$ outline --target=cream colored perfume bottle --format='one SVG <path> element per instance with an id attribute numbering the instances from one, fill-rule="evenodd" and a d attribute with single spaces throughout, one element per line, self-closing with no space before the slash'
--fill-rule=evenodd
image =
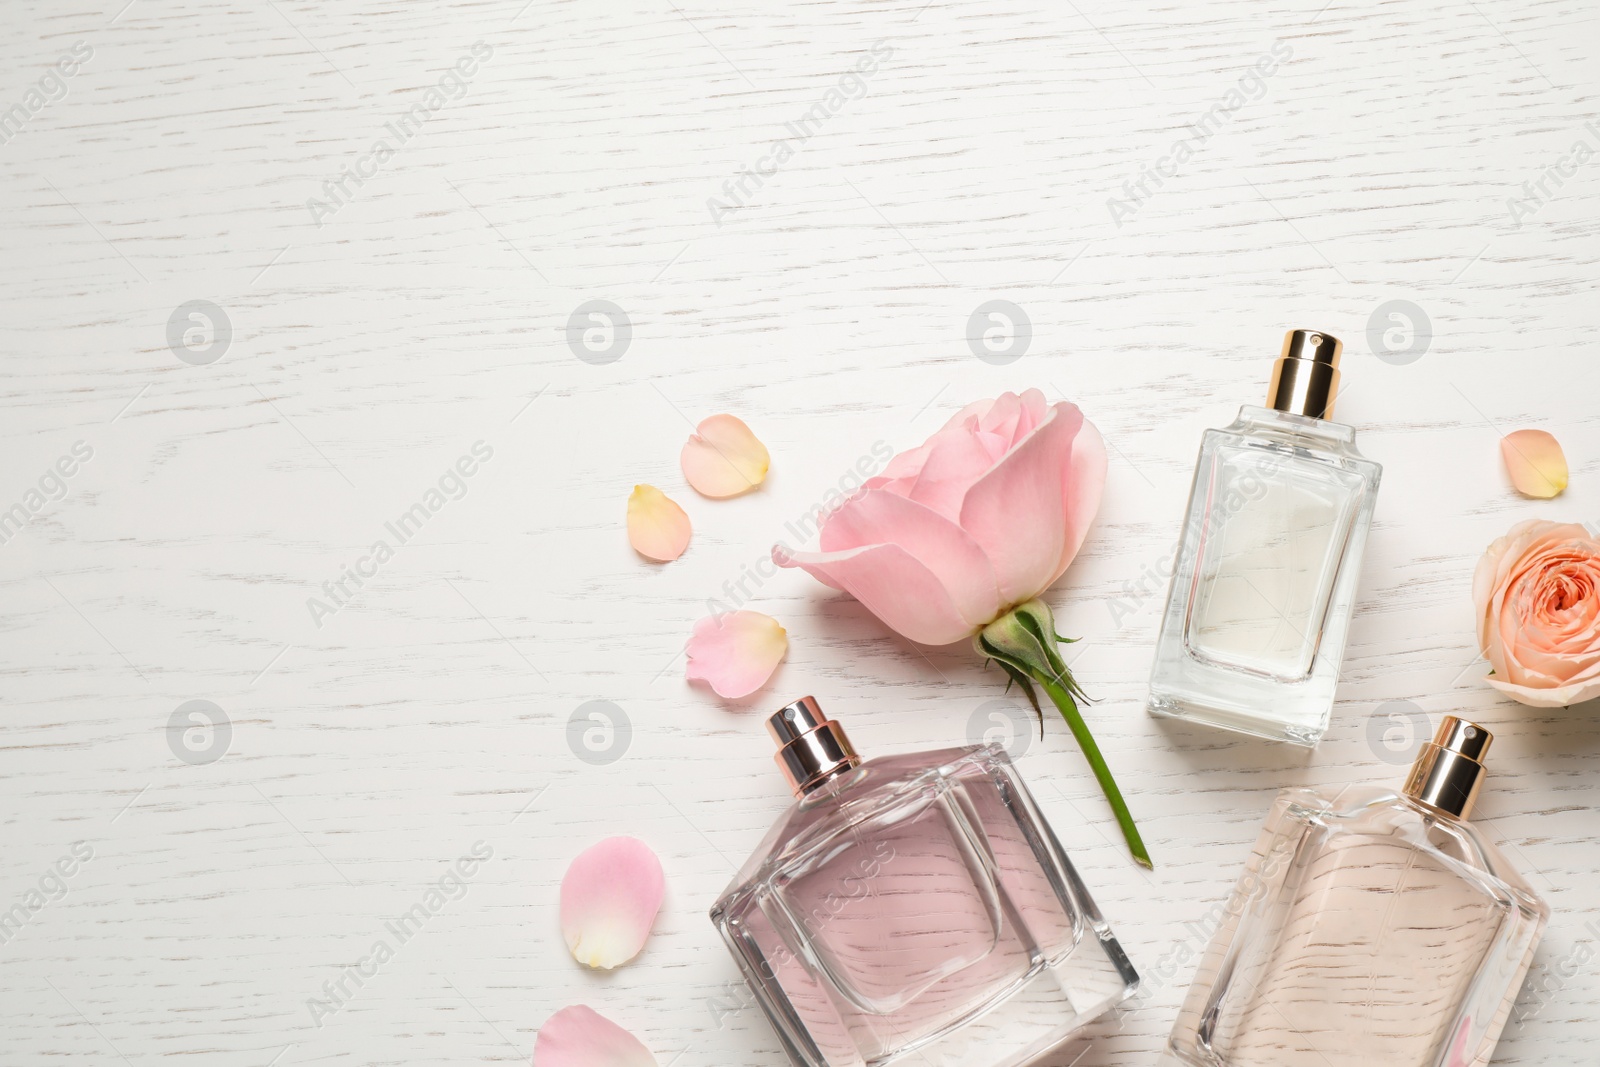
<path id="1" fill-rule="evenodd" d="M 1233 424 L 1204 434 L 1152 671 L 1148 704 L 1151 712 L 1305 746 L 1316 745 L 1328 727 L 1363 553 L 1382 467 L 1357 452 L 1354 429 L 1330 420 L 1338 389 L 1341 342 L 1323 331 L 1295 330 L 1287 334 L 1269 386 L 1267 407 L 1244 406 Z"/>
<path id="2" fill-rule="evenodd" d="M 1468 818 L 1478 791 L 1492 735 L 1474 723 L 1447 716 L 1399 791 L 1357 786 L 1338 791 L 1291 790 L 1279 797 L 1187 997 L 1168 1046 L 1177 1063 L 1196 1067 L 1486 1067 L 1548 918 L 1549 909 Z"/>

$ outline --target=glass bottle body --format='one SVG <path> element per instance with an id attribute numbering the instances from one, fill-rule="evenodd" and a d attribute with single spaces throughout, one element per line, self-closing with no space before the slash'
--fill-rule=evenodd
<path id="1" fill-rule="evenodd" d="M 1327 796 L 1312 790 L 1292 790 L 1279 797 L 1196 975 L 1170 1039 L 1170 1053 L 1188 1067 L 1487 1067 L 1549 915 L 1548 908 L 1473 825 L 1390 790 L 1366 785 Z"/>
<path id="2" fill-rule="evenodd" d="M 1065 1042 L 1076 1030 L 1134 992 L 1138 978 L 1001 747 L 993 745 L 873 759 L 804 795 L 782 816 L 710 914 L 792 1061 L 801 1067 L 865 1067 L 892 1062 L 920 1067 L 1021 1067 Z"/>
<path id="3" fill-rule="evenodd" d="M 1206 431 L 1202 444 L 1152 668 L 1148 708 L 1155 713 L 1312 747 L 1327 730 L 1362 558 L 1382 468 L 1356 452 L 1352 428 L 1318 419 L 1247 405 L 1228 428 Z"/>

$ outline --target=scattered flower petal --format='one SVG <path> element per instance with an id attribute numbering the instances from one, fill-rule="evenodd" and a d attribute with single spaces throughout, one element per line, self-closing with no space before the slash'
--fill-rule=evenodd
<path id="1" fill-rule="evenodd" d="M 1568 486 L 1568 466 L 1560 443 L 1549 433 L 1542 430 L 1525 429 L 1512 432 L 1501 439 L 1501 452 L 1513 485 L 1518 492 L 1534 498 L 1547 499 L 1559 494 Z"/>
<path id="2" fill-rule="evenodd" d="M 563 878 L 560 896 L 560 919 L 563 936 L 576 961 L 593 968 L 613 969 L 633 958 L 642 949 L 661 906 L 664 893 L 664 875 L 658 858 L 645 843 L 630 837 L 614 837 L 600 841 L 576 857 Z"/>
<path id="3" fill-rule="evenodd" d="M 688 644 L 688 661 L 685 676 L 688 681 L 705 681 L 720 696 L 731 699 L 741 698 L 754 692 L 767 682 L 787 651 L 787 632 L 772 617 L 753 611 L 741 610 L 710 616 L 699 621 Z"/>
<path id="4" fill-rule="evenodd" d="M 632 547 L 647 558 L 660 562 L 674 561 L 686 550 L 691 534 L 690 520 L 681 507 L 656 488 L 646 483 L 634 486 L 627 505 L 627 530 Z"/>
<path id="5" fill-rule="evenodd" d="M 573 1005 L 559 1011 L 546 1020 L 537 1034 L 533 1058 L 533 1067 L 658 1067 L 658 1061 L 644 1044 L 631 1033 L 584 1005 Z"/>
<path id="6" fill-rule="evenodd" d="M 702 421 L 683 447 L 680 458 L 681 467 L 689 484 L 702 495 L 715 498 L 730 497 L 754 488 L 764 480 L 769 469 L 770 457 L 768 451 L 743 421 L 731 415 L 718 414 Z"/>

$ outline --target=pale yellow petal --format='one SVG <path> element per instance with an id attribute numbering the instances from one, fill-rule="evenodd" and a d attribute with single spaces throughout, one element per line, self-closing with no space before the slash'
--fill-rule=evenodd
<path id="1" fill-rule="evenodd" d="M 683 509 L 654 486 L 640 483 L 634 487 L 627 504 L 627 529 L 630 542 L 634 549 L 647 558 L 661 562 L 675 560 L 685 551 L 691 536 L 690 520 Z"/>
<path id="2" fill-rule="evenodd" d="M 1559 495 L 1568 486 L 1568 466 L 1561 446 L 1551 434 L 1542 430 L 1526 429 L 1512 432 L 1501 439 L 1501 452 L 1513 485 L 1518 492 L 1530 497 L 1545 499 Z"/>
<path id="3" fill-rule="evenodd" d="M 703 420 L 685 444 L 680 457 L 683 472 L 690 485 L 702 495 L 715 498 L 730 497 L 754 488 L 764 480 L 769 469 L 770 457 L 767 449 L 743 421 L 731 415 L 719 414 Z"/>

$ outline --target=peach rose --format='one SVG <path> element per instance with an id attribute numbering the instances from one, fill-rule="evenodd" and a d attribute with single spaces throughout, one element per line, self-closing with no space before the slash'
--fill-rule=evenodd
<path id="1" fill-rule="evenodd" d="M 1494 669 L 1487 682 L 1520 702 L 1537 707 L 1563 707 L 1600 696 L 1600 543 L 1581 525 L 1532 520 L 1520 523 L 1491 544 L 1475 571 L 1473 594 L 1477 611 L 1480 648 Z"/>

